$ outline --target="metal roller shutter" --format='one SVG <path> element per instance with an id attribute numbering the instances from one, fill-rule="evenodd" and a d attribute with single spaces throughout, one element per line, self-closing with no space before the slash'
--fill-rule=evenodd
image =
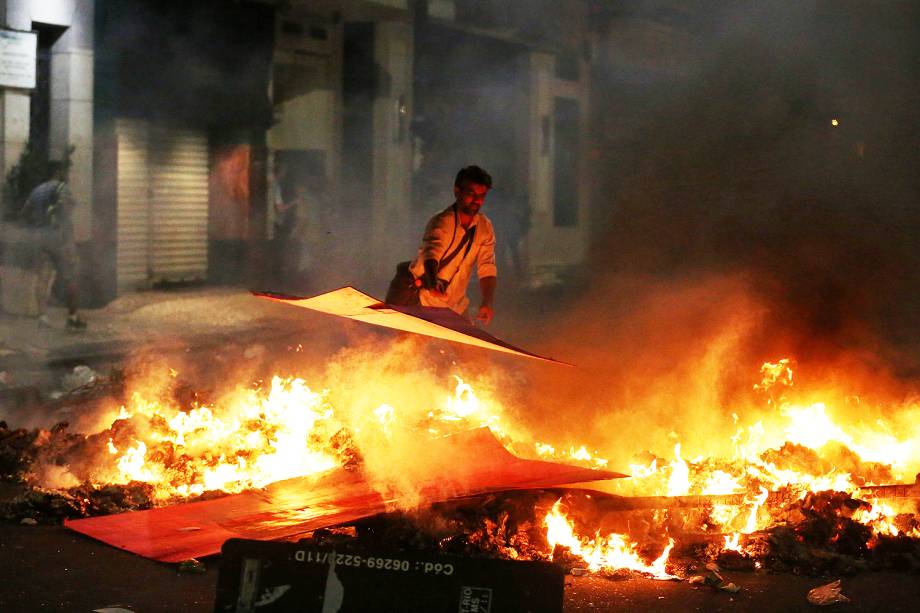
<path id="1" fill-rule="evenodd" d="M 119 289 L 136 289 L 149 281 L 150 205 L 150 185 L 148 155 L 148 133 L 146 122 L 138 120 L 118 119 L 116 123 L 117 149 L 117 280 Z"/>
<path id="2" fill-rule="evenodd" d="M 151 268 L 153 280 L 183 281 L 204 279 L 207 273 L 208 209 L 208 145 L 206 136 L 198 131 L 156 128 L 151 132 L 152 182 Z"/>
<path id="3" fill-rule="evenodd" d="M 206 134 L 196 131 L 150 126 L 143 120 L 118 119 L 116 123 L 118 147 L 118 284 L 120 289 L 135 289 L 159 281 L 183 281 L 205 279 L 207 271 L 208 211 L 208 146 Z"/>

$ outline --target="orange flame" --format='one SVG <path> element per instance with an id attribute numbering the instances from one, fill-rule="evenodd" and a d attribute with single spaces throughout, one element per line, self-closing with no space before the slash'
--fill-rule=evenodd
<path id="1" fill-rule="evenodd" d="M 651 563 L 644 562 L 637 552 L 637 545 L 621 534 L 612 533 L 603 538 L 597 535 L 592 539 L 576 536 L 573 524 L 562 511 L 560 498 L 544 518 L 544 525 L 547 530 L 547 540 L 552 550 L 558 545 L 565 547 L 574 555 L 582 559 L 591 571 L 628 569 L 660 579 L 676 578 L 664 569 L 674 544 L 674 540 L 670 539 L 662 554 Z"/>

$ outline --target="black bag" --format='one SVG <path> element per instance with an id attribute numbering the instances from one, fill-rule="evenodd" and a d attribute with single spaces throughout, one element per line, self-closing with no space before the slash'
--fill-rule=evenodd
<path id="1" fill-rule="evenodd" d="M 416 285 L 416 279 L 410 271 L 410 261 L 397 263 L 396 273 L 391 281 L 384 301 L 388 304 L 404 306 L 416 306 L 420 305 L 419 292 L 420 287 Z"/>

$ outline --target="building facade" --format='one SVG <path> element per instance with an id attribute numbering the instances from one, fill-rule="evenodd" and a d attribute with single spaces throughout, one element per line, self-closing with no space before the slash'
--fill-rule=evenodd
<path id="1" fill-rule="evenodd" d="M 34 38 L 35 82 L 2 87 L 0 167 L 6 176 L 29 141 L 40 142 L 53 160 L 72 148 L 70 182 L 78 203 L 76 227 L 85 302 L 98 307 L 121 294 L 161 284 L 206 282 L 271 288 L 280 250 L 304 249 L 298 263 L 316 291 L 351 283 L 381 293 L 396 262 L 413 256 L 425 219 L 451 202 L 453 174 L 471 162 L 487 168 L 496 179 L 490 207 L 517 207 L 517 228 L 498 229 L 519 245 L 521 279 L 538 284 L 584 262 L 588 240 L 590 179 L 586 157 L 592 49 L 587 2 L 536 2 L 538 10 L 524 10 L 519 3 L 460 0 L 352 0 L 204 2 L 91 0 L 3 0 L 2 24 L 12 37 Z M 306 203 L 297 246 L 279 245 L 272 232 L 278 217 L 273 206 L 274 170 L 283 167 L 299 179 Z"/>

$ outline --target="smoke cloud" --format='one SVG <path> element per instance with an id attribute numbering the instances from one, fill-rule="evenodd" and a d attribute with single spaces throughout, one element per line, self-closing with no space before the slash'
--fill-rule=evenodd
<path id="1" fill-rule="evenodd" d="M 545 321 L 531 337 L 545 352 L 579 364 L 575 371 L 535 373 L 531 399 L 535 420 L 574 433 L 587 432 L 614 455 L 636 452 L 640 443 L 665 454 L 676 440 L 693 441 L 711 451 L 714 433 L 733 433 L 733 411 L 748 416 L 768 400 L 752 392 L 761 362 L 794 357 L 801 385 L 828 390 L 844 405 L 841 389 L 901 406 L 915 397 L 920 364 L 920 218 L 913 209 L 918 197 L 916 136 L 918 83 L 913 77 L 919 29 L 904 20 L 915 11 L 901 2 L 865 10 L 852 3 L 821 3 L 806 9 L 766 3 L 755 9 L 723 8 L 716 2 L 698 22 L 684 18 L 676 36 L 656 68 L 630 66 L 621 51 L 623 32 L 612 26 L 598 47 L 610 58 L 594 74 L 597 131 L 592 143 L 596 172 L 607 179 L 596 196 L 599 213 L 582 295 L 561 297 L 564 315 Z M 559 332 L 547 341 L 547 325 Z"/>

